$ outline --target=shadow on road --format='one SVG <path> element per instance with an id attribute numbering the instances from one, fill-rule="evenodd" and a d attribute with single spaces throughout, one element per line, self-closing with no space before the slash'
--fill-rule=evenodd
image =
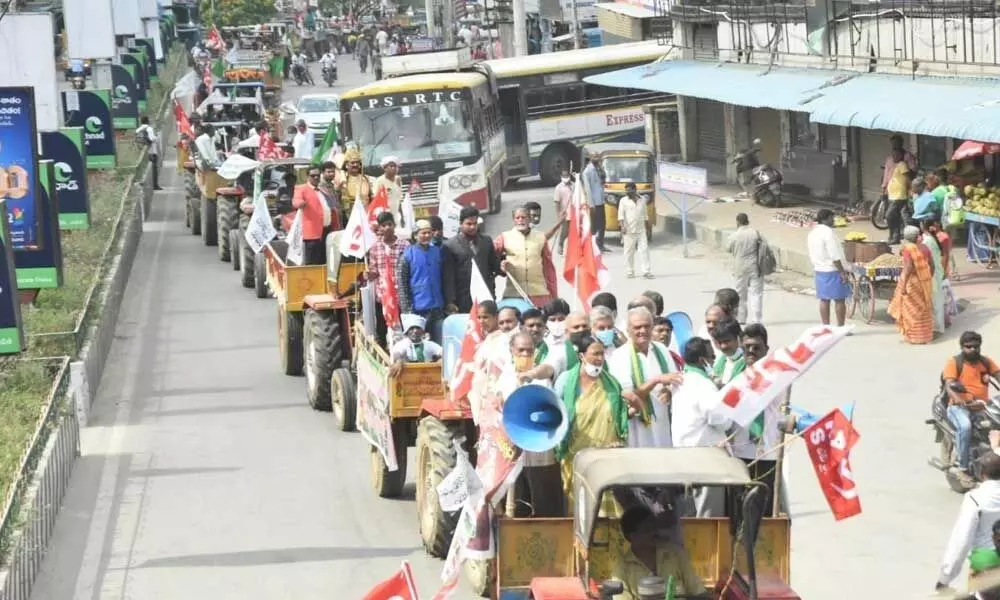
<path id="1" fill-rule="evenodd" d="M 402 557 L 422 549 L 418 547 L 406 548 L 317 547 L 303 547 L 259 550 L 239 552 L 186 555 L 148 560 L 136 565 L 132 569 L 155 568 L 202 567 L 241 567 L 310 562 Z"/>

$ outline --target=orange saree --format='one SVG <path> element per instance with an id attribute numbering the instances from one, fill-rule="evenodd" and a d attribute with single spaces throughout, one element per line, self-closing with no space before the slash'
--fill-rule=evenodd
<path id="1" fill-rule="evenodd" d="M 931 342 L 933 338 L 932 282 L 933 278 L 930 261 L 918 245 L 910 242 L 904 242 L 901 251 L 904 267 L 903 275 L 898 283 L 892 300 L 889 307 L 889 315 L 895 319 L 898 329 L 907 343 L 914 344 L 925 344 Z"/>

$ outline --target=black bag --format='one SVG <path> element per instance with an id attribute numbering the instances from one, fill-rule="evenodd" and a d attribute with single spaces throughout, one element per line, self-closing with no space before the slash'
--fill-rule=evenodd
<path id="1" fill-rule="evenodd" d="M 777 269 L 777 261 L 773 251 L 769 245 L 758 232 L 757 243 L 757 265 L 760 276 L 766 276 L 775 273 Z"/>

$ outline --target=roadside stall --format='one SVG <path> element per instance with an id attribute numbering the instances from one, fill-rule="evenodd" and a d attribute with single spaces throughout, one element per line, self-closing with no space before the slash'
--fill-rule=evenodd
<path id="1" fill-rule="evenodd" d="M 871 323 L 874 317 L 877 297 L 888 302 L 891 297 L 902 272 L 902 261 L 900 257 L 892 253 L 890 245 L 884 242 L 867 242 L 863 233 L 848 233 L 844 246 L 845 255 L 851 274 L 852 295 L 847 305 L 847 317 L 852 319 L 857 312 L 866 323 Z"/>

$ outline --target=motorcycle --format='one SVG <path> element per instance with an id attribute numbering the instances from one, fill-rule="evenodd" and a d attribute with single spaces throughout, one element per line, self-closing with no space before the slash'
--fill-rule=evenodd
<path id="1" fill-rule="evenodd" d="M 950 487 L 955 492 L 964 493 L 974 489 L 975 485 L 970 486 L 959 477 L 954 425 L 947 419 L 948 396 L 943 387 L 933 400 L 931 411 L 931 418 L 924 421 L 935 429 L 935 440 L 939 448 L 939 455 L 928 460 L 929 465 L 943 472 Z M 1000 401 L 995 397 L 987 401 L 984 409 L 971 413 L 972 429 L 970 443 L 970 473 L 976 482 L 982 479 L 979 458 L 993 451 L 988 437 L 991 430 L 1000 430 Z M 966 391 L 961 382 L 950 383 L 950 389 L 956 393 L 962 393 Z M 997 383 L 991 380 L 991 385 L 995 388 Z"/>
<path id="2" fill-rule="evenodd" d="M 337 69 L 334 65 L 334 67 L 327 67 L 323 69 L 322 75 L 325 82 L 328 86 L 332 86 L 337 79 Z"/>
<path id="3" fill-rule="evenodd" d="M 872 205 L 870 211 L 870 220 L 873 226 L 879 230 L 886 230 L 889 226 L 887 216 L 892 203 L 884 193 Z M 911 220 L 913 213 L 913 209 L 912 202 L 907 202 L 903 207 L 901 212 L 903 224 L 907 223 Z"/>
<path id="4" fill-rule="evenodd" d="M 310 73 L 307 67 L 300 65 L 293 65 L 293 77 L 297 85 L 302 86 L 305 82 L 312 86 L 314 83 Z"/>
<path id="5" fill-rule="evenodd" d="M 740 177 L 746 172 L 750 173 L 748 184 L 752 190 L 750 194 L 755 203 L 767 207 L 778 207 L 781 203 L 783 176 L 779 170 L 770 164 L 760 164 L 757 154 L 759 150 L 760 140 L 754 140 L 752 147 L 737 154 L 732 162 L 737 165 L 737 172 Z"/>

